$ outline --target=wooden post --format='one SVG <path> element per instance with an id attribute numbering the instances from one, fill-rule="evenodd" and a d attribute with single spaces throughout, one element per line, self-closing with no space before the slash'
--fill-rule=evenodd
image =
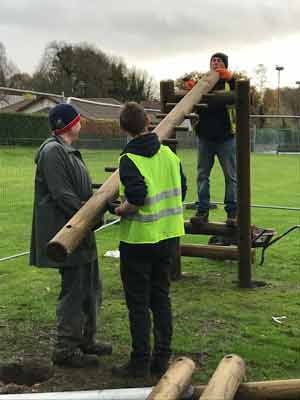
<path id="1" fill-rule="evenodd" d="M 185 357 L 181 357 L 174 361 L 163 376 L 147 398 L 147 400 L 172 400 L 179 399 L 182 394 L 183 394 L 190 384 L 192 375 L 195 369 L 195 363 L 190 359 Z"/>
<path id="2" fill-rule="evenodd" d="M 93 228 L 97 220 L 97 216 L 105 210 L 107 201 L 115 198 L 118 192 L 119 182 L 119 174 L 116 170 L 111 176 L 101 187 L 51 240 L 49 242 L 47 248 L 47 253 L 50 259 L 57 261 L 64 261 L 68 255 L 72 253 L 77 247 L 86 234 Z M 161 141 L 171 136 L 174 126 L 180 125 L 183 121 L 186 114 L 188 114 L 192 111 L 194 104 L 198 104 L 203 95 L 211 90 L 218 80 L 219 76 L 217 72 L 211 71 L 205 75 L 194 87 L 175 107 L 160 123 L 155 130 Z"/>
<path id="3" fill-rule="evenodd" d="M 284 380 L 264 381 L 241 383 L 234 398 L 236 400 L 300 400 L 300 379 L 291 379 L 289 380 Z M 207 387 L 203 385 L 194 387 L 194 394 L 193 398 L 199 398 Z"/>
<path id="4" fill-rule="evenodd" d="M 161 112 L 165 114 L 166 118 L 168 109 L 167 107 L 167 103 L 174 100 L 175 93 L 174 80 L 168 80 L 166 81 L 160 81 L 160 96 Z M 172 257 L 171 280 L 176 281 L 181 279 L 182 275 L 181 261 L 180 250 L 180 238 L 177 238 L 172 241 Z M 170 139 L 165 139 L 161 141 L 170 147 L 172 151 L 176 154 L 176 147 L 177 143 L 167 142 L 169 140 L 173 141 L 176 140 L 176 132 L 173 128 Z M 156 132 L 157 127 L 154 131 Z"/>
<path id="5" fill-rule="evenodd" d="M 221 361 L 218 366 L 204 391 L 200 398 L 202 400 L 215 400 L 220 399 L 225 400 L 229 400 L 233 399 L 238 388 L 245 375 L 245 364 L 243 360 L 237 355 L 231 354 L 225 356 Z"/>
<path id="6" fill-rule="evenodd" d="M 248 80 L 237 80 L 236 95 L 237 133 L 236 132 L 237 150 L 237 200 L 238 206 L 239 244 L 239 264 L 238 268 L 239 286 L 243 288 L 252 288 L 251 275 L 251 222 L 250 199 L 250 139 L 249 116 L 249 106 L 250 108 L 249 95 L 250 85 Z"/>

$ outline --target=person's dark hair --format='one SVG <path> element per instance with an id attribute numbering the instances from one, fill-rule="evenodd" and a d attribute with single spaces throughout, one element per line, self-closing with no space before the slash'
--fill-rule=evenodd
<path id="1" fill-rule="evenodd" d="M 122 129 L 129 133 L 133 135 L 137 135 L 145 131 L 146 121 L 146 115 L 144 110 L 142 106 L 135 102 L 127 102 L 123 108 L 120 115 L 120 125 Z"/>
<path id="2" fill-rule="evenodd" d="M 211 60 L 215 57 L 216 57 L 220 58 L 223 62 L 225 66 L 225 68 L 228 68 L 228 56 L 225 54 L 221 52 L 217 52 L 215 53 L 211 56 L 210 61 L 211 63 Z"/>

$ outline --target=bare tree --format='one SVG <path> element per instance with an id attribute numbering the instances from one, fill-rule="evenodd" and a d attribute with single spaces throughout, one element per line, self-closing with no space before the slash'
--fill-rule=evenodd
<path id="1" fill-rule="evenodd" d="M 263 64 L 258 64 L 254 71 L 255 77 L 255 84 L 261 94 L 262 97 L 263 95 L 266 87 L 267 81 L 267 67 Z"/>

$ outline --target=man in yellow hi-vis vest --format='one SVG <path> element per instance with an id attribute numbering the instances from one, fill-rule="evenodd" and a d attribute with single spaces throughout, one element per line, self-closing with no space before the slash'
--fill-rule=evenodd
<path id="1" fill-rule="evenodd" d="M 197 211 L 196 215 L 200 222 L 204 223 L 208 222 L 210 202 L 210 176 L 211 170 L 214 164 L 215 156 L 217 156 L 223 171 L 225 182 L 225 194 L 224 198 L 225 210 L 227 214 L 227 225 L 236 225 L 237 204 L 236 195 L 237 184 L 236 175 L 236 151 L 235 136 L 236 126 L 235 109 L 218 103 L 214 104 L 208 104 L 208 109 L 201 109 L 199 112 L 199 121 L 195 129 L 198 141 L 198 169 L 197 184 L 198 194 Z M 212 55 L 210 62 L 210 69 L 219 72 L 220 79 L 212 90 L 222 90 L 229 91 L 234 90 L 235 84 L 235 80 L 232 74 L 228 69 L 228 56 L 223 53 L 216 53 Z"/>
<path id="2" fill-rule="evenodd" d="M 171 265 L 172 261 L 172 244 L 175 238 L 184 235 L 184 227 L 182 201 L 186 192 L 186 180 L 182 170 L 180 160 L 167 146 L 161 145 L 156 134 L 148 131 L 149 119 L 143 108 L 135 102 L 129 102 L 123 108 L 120 115 L 120 122 L 121 130 L 131 138 L 120 157 L 119 164 L 121 205 L 115 208 L 115 213 L 121 217 L 120 228 L 120 269 L 126 302 L 129 312 L 129 319 L 132 344 L 132 349 L 129 361 L 124 365 L 114 367 L 112 373 L 120 377 L 140 377 L 147 376 L 149 372 L 156 375 L 161 375 L 166 371 L 171 353 L 172 323 L 171 304 L 169 294 Z M 152 352 L 150 347 L 151 314 L 152 312 L 154 342 Z"/>

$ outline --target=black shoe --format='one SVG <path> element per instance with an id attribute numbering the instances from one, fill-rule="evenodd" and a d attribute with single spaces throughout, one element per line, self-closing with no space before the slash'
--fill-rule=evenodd
<path id="1" fill-rule="evenodd" d="M 149 369 L 149 363 L 139 362 L 141 363 L 135 362 L 134 362 L 130 360 L 125 364 L 120 366 L 116 366 L 112 368 L 112 374 L 117 377 L 122 378 L 145 378 L 149 377 L 150 370 Z"/>
<path id="2" fill-rule="evenodd" d="M 236 212 L 230 212 L 226 214 L 228 215 L 227 216 L 226 225 L 230 227 L 236 227 L 237 225 L 237 217 Z"/>
<path id="3" fill-rule="evenodd" d="M 205 224 L 208 223 L 209 213 L 207 212 L 203 212 L 198 210 L 195 215 L 195 219 L 197 219 L 197 223 L 201 224 Z"/>
<path id="4" fill-rule="evenodd" d="M 161 377 L 164 375 L 167 370 L 169 366 L 169 357 L 167 358 L 155 358 L 155 357 L 151 360 L 150 369 L 151 374 L 156 376 L 160 378 Z"/>
<path id="5" fill-rule="evenodd" d="M 99 361 L 97 356 L 90 354 L 85 354 L 78 348 L 71 351 L 66 351 L 54 350 L 52 357 L 53 364 L 64 367 L 76 368 L 95 367 L 99 366 Z"/>
<path id="6" fill-rule="evenodd" d="M 112 345 L 109 343 L 95 343 L 97 342 L 86 345 L 79 346 L 84 354 L 91 354 L 99 356 L 107 355 L 111 355 L 112 353 Z"/>

